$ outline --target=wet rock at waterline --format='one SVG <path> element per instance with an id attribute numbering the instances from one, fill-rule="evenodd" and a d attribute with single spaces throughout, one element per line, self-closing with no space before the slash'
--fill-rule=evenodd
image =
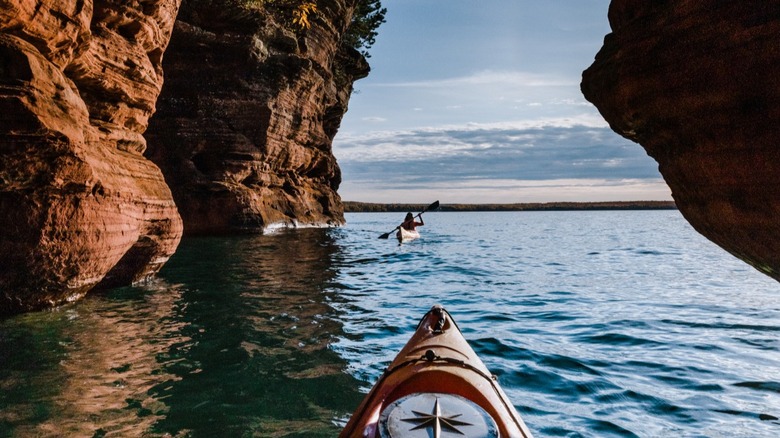
<path id="1" fill-rule="evenodd" d="M 147 144 L 143 136 L 162 86 L 161 57 L 167 45 L 179 5 L 179 0 L 132 2 L 72 0 L 41 3 L 21 0 L 0 3 L 0 231 L 0 314 L 47 307 L 78 299 L 93 287 L 132 283 L 154 274 L 174 252 L 182 234 L 182 224 L 169 189 L 158 167 L 142 155 Z"/>
<path id="2" fill-rule="evenodd" d="M 164 63 L 166 83 L 148 132 L 149 148 L 146 154 L 163 169 L 183 218 L 187 235 L 261 230 L 269 225 L 333 225 L 343 223 L 343 205 L 337 192 L 342 176 L 330 146 L 347 107 L 354 80 L 367 76 L 369 69 L 363 55 L 341 43 L 357 2 L 341 0 L 329 2 L 329 8 L 321 7 L 308 29 L 291 28 L 264 10 L 235 8 L 210 9 L 207 2 L 184 2 Z"/>

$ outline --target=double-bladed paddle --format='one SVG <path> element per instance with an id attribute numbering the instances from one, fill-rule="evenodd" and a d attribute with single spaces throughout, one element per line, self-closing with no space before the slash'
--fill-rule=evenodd
<path id="1" fill-rule="evenodd" d="M 419 213 L 414 217 L 418 217 L 425 212 L 428 211 L 437 209 L 439 206 L 439 201 L 437 200 L 425 208 Z M 388 239 L 391 233 L 392 233 L 400 228 L 403 223 L 402 224 L 398 226 L 391 231 L 387 233 L 385 233 L 379 236 L 380 239 Z"/>

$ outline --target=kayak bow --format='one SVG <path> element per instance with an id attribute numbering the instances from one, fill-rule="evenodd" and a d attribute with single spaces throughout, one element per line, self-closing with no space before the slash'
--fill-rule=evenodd
<path id="1" fill-rule="evenodd" d="M 341 438 L 401 438 L 430 437 L 437 438 L 449 436 L 531 438 L 530 432 L 497 382 L 467 342 L 447 311 L 442 306 L 434 306 L 422 319 L 412 337 L 386 370 L 355 412 L 339 436 Z"/>

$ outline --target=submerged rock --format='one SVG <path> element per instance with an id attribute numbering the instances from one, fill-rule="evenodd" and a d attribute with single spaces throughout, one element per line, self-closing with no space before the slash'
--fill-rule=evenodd
<path id="1" fill-rule="evenodd" d="M 65 0 L 52 2 L 18 0 L 0 3 L 0 231 L 0 314 L 52 306 L 79 298 L 95 286 L 110 286 L 142 280 L 155 273 L 174 252 L 182 233 L 182 223 L 160 169 L 142 155 L 146 145 L 143 135 L 162 85 L 161 56 L 167 45 L 179 5 L 179 0 L 161 0 L 137 2 Z"/>
<path id="2" fill-rule="evenodd" d="M 592 66 L 583 73 L 582 92 L 595 105 L 617 133 L 642 145 L 659 164 L 659 170 L 670 187 L 679 210 L 696 230 L 734 255 L 780 281 L 780 105 L 780 3 L 756 0 L 726 2 L 714 0 L 656 1 L 612 0 L 608 16 L 612 28 Z"/>
<path id="3" fill-rule="evenodd" d="M 241 231 L 261 231 L 270 225 L 318 225 L 343 223 L 343 206 L 337 192 L 342 176 L 330 146 L 346 110 L 354 81 L 368 75 L 368 65 L 361 53 L 340 43 L 358 3 L 354 0 L 335 0 L 321 6 L 308 29 L 297 29 L 260 8 L 228 7 L 214 8 L 209 1 L 184 1 L 164 63 L 166 82 L 147 136 L 149 143 L 148 156 L 163 169 L 182 216 L 186 234 L 227 233 Z"/>

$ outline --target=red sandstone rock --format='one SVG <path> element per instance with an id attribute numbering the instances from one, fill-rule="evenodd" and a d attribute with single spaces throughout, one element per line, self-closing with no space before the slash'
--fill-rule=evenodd
<path id="1" fill-rule="evenodd" d="M 731 253 L 774 278 L 780 279 L 780 104 L 780 3 L 757 0 L 742 1 L 694 0 L 665 1 L 613 0 L 608 14 L 613 33 L 607 35 L 593 65 L 583 73 L 582 91 L 587 99 L 595 104 L 615 132 L 642 145 L 659 164 L 660 171 L 671 189 L 679 209 L 696 230 Z"/>
<path id="2" fill-rule="evenodd" d="M 247 11 L 233 8 L 207 9 L 208 3 L 184 3 L 165 60 L 166 83 L 147 134 L 149 145 L 147 154 L 163 171 L 175 197 L 187 233 L 219 233 L 243 231 L 260 231 L 272 224 L 343 224 L 343 206 L 337 192 L 342 176 L 330 146 L 347 107 L 353 81 L 368 75 L 368 65 L 360 54 L 339 44 L 354 11 L 356 0 L 334 0 L 321 5 L 310 29 L 296 33 L 290 25 L 280 24 L 262 10 Z"/>
<path id="3" fill-rule="evenodd" d="M 145 147 L 144 133 L 162 85 L 161 57 L 171 33 L 180 0 L 131 1 L 81 0 L 46 2 L 18 0 L 0 3 L 0 314 L 46 307 L 77 299 L 94 287 L 127 284 L 153 275 L 174 252 L 182 233 L 181 220 L 159 169 L 142 155 Z"/>

